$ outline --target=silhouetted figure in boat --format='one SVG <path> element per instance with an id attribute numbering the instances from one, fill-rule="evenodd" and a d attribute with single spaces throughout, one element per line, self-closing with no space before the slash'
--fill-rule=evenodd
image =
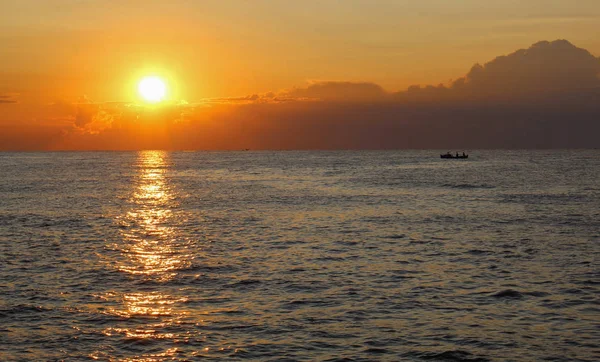
<path id="1" fill-rule="evenodd" d="M 450 153 L 452 152 L 448 152 L 445 154 L 440 154 L 440 157 L 446 159 L 464 159 L 468 158 L 468 155 L 463 151 L 461 156 L 457 151 L 455 154 Z"/>

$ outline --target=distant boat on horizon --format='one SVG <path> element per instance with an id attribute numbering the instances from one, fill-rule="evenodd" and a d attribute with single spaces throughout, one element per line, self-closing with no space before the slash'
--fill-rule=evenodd
<path id="1" fill-rule="evenodd" d="M 440 154 L 440 157 L 443 159 L 466 159 L 468 158 L 468 154 L 466 154 L 463 152 L 461 156 L 458 152 L 454 155 L 449 152 L 445 153 L 447 154 Z"/>

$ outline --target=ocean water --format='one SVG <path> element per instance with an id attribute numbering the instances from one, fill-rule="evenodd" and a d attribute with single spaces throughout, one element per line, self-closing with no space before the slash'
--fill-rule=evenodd
<path id="1" fill-rule="evenodd" d="M 185 361 L 208 360 L 312 361 L 600 361 L 600 151 L 472 151 L 469 160 L 442 160 L 435 151 L 255 152 L 164 152 L 0 153 L 0 361 Z"/>

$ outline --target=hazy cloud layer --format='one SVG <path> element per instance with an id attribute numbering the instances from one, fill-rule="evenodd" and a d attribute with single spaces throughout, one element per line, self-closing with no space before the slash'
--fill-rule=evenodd
<path id="1" fill-rule="evenodd" d="M 152 107 L 120 103 L 96 103 L 84 98 L 74 103 L 55 103 L 55 116 L 69 120 L 69 127 L 49 132 L 55 139 L 48 148 L 67 149 L 129 149 L 152 148 L 177 149 L 345 149 L 428 148 L 456 149 L 485 148 L 513 148 L 600 147 L 600 59 L 564 40 L 550 42 L 539 42 L 530 47 L 473 67 L 465 76 L 446 85 L 414 86 L 400 92 L 389 92 L 374 83 L 336 82 L 311 82 L 306 87 L 241 97 L 208 99 L 192 104 L 181 102 Z"/>

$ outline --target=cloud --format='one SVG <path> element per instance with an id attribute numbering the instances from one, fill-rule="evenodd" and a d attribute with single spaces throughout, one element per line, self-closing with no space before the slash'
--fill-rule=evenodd
<path id="1" fill-rule="evenodd" d="M 12 93 L 10 94 L 0 94 L 0 104 L 10 104 L 17 103 L 16 97 L 19 95 Z"/>
<path id="2" fill-rule="evenodd" d="M 93 134 L 97 134 L 109 128 L 111 128 L 115 118 L 115 114 L 108 110 L 102 108 L 96 105 L 92 105 L 90 106 L 80 106 L 74 120 L 74 125 L 79 129 L 87 133 Z"/>
<path id="3" fill-rule="evenodd" d="M 240 97 L 207 98 L 198 103 L 205 106 L 208 105 L 241 105 L 246 104 L 269 103 L 279 103 L 295 101 L 314 101 L 320 98 L 299 96 L 297 94 L 293 94 L 288 91 L 281 92 L 269 92 L 262 94 L 256 94 Z"/>
<path id="4" fill-rule="evenodd" d="M 73 125 L 75 129 L 81 132 L 92 134 L 97 134 L 113 127 L 113 123 L 120 118 L 124 111 L 124 109 L 130 104 L 123 102 L 94 102 L 85 96 L 82 96 L 77 102 L 66 106 L 68 108 L 74 108 L 75 112 L 73 119 Z"/>
<path id="5" fill-rule="evenodd" d="M 287 97 L 302 99 L 309 99 L 325 101 L 372 101 L 383 100 L 389 95 L 382 87 L 374 83 L 362 82 L 317 81 L 304 88 L 296 88 L 283 93 Z"/>
<path id="6" fill-rule="evenodd" d="M 200 115 L 190 115 L 194 120 L 181 129 L 172 131 L 170 147 L 209 149 L 375 149 L 404 148 L 529 148 L 574 147 L 599 147 L 600 143 L 596 135 L 600 134 L 599 107 L 580 97 L 576 95 L 573 100 L 563 102 L 550 99 L 543 103 L 519 104 L 493 103 L 413 103 L 391 102 L 374 103 L 362 102 L 293 102 L 277 104 L 249 104 L 232 108 L 227 113 L 209 114 L 210 121 Z"/>
<path id="7" fill-rule="evenodd" d="M 389 93 L 377 84 L 366 82 L 342 82 L 328 81 L 314 82 L 306 87 L 283 91 L 280 95 L 297 100 L 310 100 L 336 102 L 355 102 L 392 101 L 404 103 L 433 103 L 476 101 L 487 100 L 503 102 L 507 100 L 516 100 L 529 101 L 533 98 L 553 97 L 553 94 L 569 93 L 600 87 L 600 60 L 586 50 L 575 46 L 566 40 L 539 41 L 526 49 L 520 49 L 510 54 L 497 57 L 483 65 L 475 64 L 466 75 L 446 85 L 442 84 L 422 86 L 414 85 L 403 91 Z"/>
<path id="8" fill-rule="evenodd" d="M 200 104 L 205 105 L 222 105 L 233 104 L 231 105 L 240 104 L 247 104 L 256 103 L 271 102 L 278 101 L 274 93 L 270 92 L 265 94 L 255 94 L 239 97 L 230 97 L 210 98 L 206 98 L 201 101 Z"/>
<path id="9" fill-rule="evenodd" d="M 514 148 L 599 147 L 600 120 L 600 60 L 585 50 L 578 48 L 563 39 L 551 42 L 539 42 L 529 47 L 495 59 L 482 65 L 476 65 L 463 77 L 447 85 L 413 86 L 404 91 L 392 93 L 373 83 L 331 82 L 314 82 L 304 87 L 272 94 L 270 98 L 285 97 L 291 101 L 282 103 L 264 102 L 265 96 L 256 96 L 237 99 L 238 103 L 217 114 L 206 110 L 202 113 L 190 112 L 184 138 L 175 129 L 171 135 L 172 147 L 219 149 L 257 148 L 281 149 L 398 148 Z"/>
<path id="10" fill-rule="evenodd" d="M 377 84 L 365 82 L 312 82 L 305 86 L 282 91 L 238 97 L 205 99 L 197 103 L 179 102 L 155 107 L 129 103 L 99 103 L 83 98 L 76 102 L 58 102 L 53 105 L 56 114 L 70 119 L 70 126 L 62 136 L 52 147 L 58 149 L 137 149 L 150 148 L 183 149 L 350 149 L 431 148 L 454 149 L 491 148 L 513 148 L 600 147 L 600 106 L 599 59 L 563 40 L 539 43 L 532 46 L 472 67 L 465 76 L 446 85 L 413 86 L 401 92 L 387 92 Z"/>
<path id="11" fill-rule="evenodd" d="M 406 92 L 398 92 L 396 96 L 405 100 L 421 100 L 425 99 L 442 101 L 447 100 L 455 101 L 462 99 L 494 99 L 498 100 L 511 99 L 526 99 L 546 97 L 552 94 L 577 91 L 600 87 L 600 60 L 584 49 L 578 48 L 566 40 L 557 40 L 552 42 L 542 41 L 534 44 L 527 49 L 521 49 L 508 55 L 498 57 L 483 65 L 475 64 L 466 75 L 452 82 L 449 87 L 441 86 L 434 87 L 430 86 L 423 88 L 416 86 L 410 87 Z"/>
<path id="12" fill-rule="evenodd" d="M 458 89 L 464 87 L 479 92 L 484 92 L 489 94 L 524 93 L 541 93 L 599 87 L 600 85 L 600 60 L 596 58 L 586 50 L 576 47 L 566 40 L 557 40 L 552 42 L 544 41 L 533 44 L 529 49 L 522 49 L 506 56 L 500 56 L 482 66 L 476 63 L 465 77 L 454 82 L 451 87 Z"/>

